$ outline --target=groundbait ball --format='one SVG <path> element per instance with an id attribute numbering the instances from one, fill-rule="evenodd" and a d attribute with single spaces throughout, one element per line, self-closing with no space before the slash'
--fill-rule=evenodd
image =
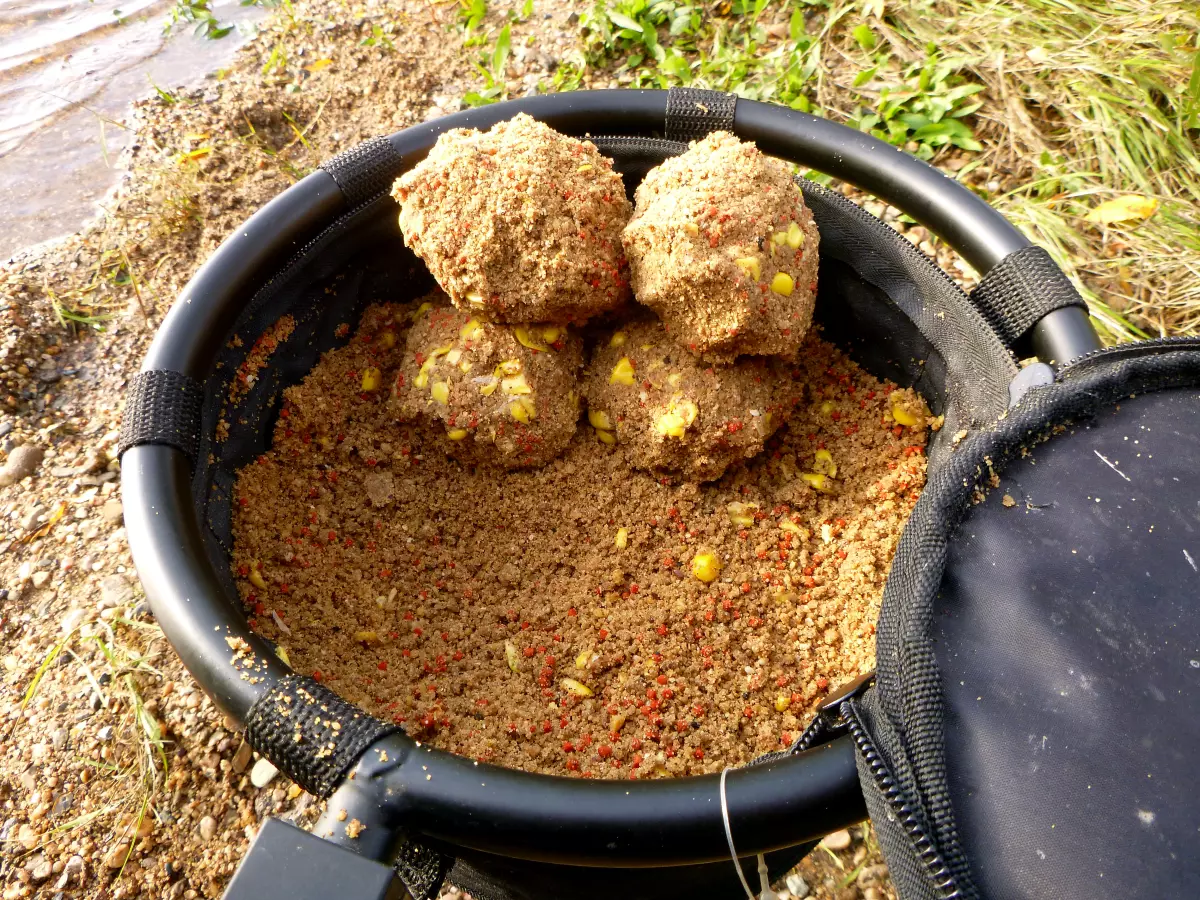
<path id="1" fill-rule="evenodd" d="M 725 362 L 743 354 L 795 354 L 810 326 L 815 300 L 819 237 L 813 218 L 786 165 L 726 132 L 715 132 L 649 172 L 635 193 L 635 212 L 623 235 L 635 297 L 657 313 L 680 344 L 705 359 Z"/>
<path id="2" fill-rule="evenodd" d="M 801 396 L 802 386 L 790 377 L 787 365 L 778 359 L 745 357 L 728 366 L 703 363 L 674 343 L 661 322 L 648 318 L 625 325 L 603 337 L 584 373 L 583 389 L 587 402 L 587 420 L 598 442 L 623 449 L 631 466 L 697 481 L 708 481 L 720 477 L 730 465 L 760 453 L 766 441 L 790 415 Z"/>
<path id="3" fill-rule="evenodd" d="M 420 257 L 456 307 L 488 320 L 507 323 L 544 322 L 571 324 L 622 306 L 630 297 L 628 270 L 620 235 L 632 212 L 621 177 L 591 143 L 563 135 L 523 113 L 488 130 L 456 129 L 443 134 L 425 160 L 395 181 L 392 195 L 401 205 L 399 221 L 406 244 Z"/>
<path id="4" fill-rule="evenodd" d="M 452 455 L 474 464 L 493 464 L 507 469 L 537 467 L 549 462 L 566 448 L 575 432 L 579 415 L 578 375 L 582 364 L 582 341 L 562 325 L 503 325 L 485 322 L 468 311 L 456 310 L 441 300 L 421 303 L 408 336 L 403 361 L 392 387 L 391 408 L 403 421 L 422 420 L 443 437 L 443 448 Z"/>

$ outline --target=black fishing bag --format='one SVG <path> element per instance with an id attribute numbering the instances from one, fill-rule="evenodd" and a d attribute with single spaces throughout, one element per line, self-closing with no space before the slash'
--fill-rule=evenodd
<path id="1" fill-rule="evenodd" d="M 930 478 L 901 539 L 885 592 L 877 639 L 877 684 L 860 697 L 846 699 L 828 719 L 852 733 L 868 808 L 901 900 L 964 898 L 1191 898 L 1200 896 L 1200 394 L 1200 339 L 1179 339 L 1127 345 L 1086 355 L 1060 369 L 1053 383 L 1033 388 L 994 426 L 965 440 Z"/>

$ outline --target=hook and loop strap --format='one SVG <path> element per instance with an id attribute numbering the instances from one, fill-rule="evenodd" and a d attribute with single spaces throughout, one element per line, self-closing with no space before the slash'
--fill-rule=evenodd
<path id="1" fill-rule="evenodd" d="M 1066 276 L 1043 247 L 1031 245 L 1008 255 L 985 276 L 970 296 L 972 302 L 1006 344 L 1011 347 L 1025 336 L 1047 314 L 1064 307 L 1079 306 L 1086 310 L 1086 303 Z"/>
<path id="2" fill-rule="evenodd" d="M 367 748 L 383 736 L 399 731 L 399 727 L 377 720 L 311 678 L 290 674 L 279 680 L 252 707 L 246 719 L 246 735 L 250 745 L 308 792 L 322 799 L 328 798 Z"/>
<path id="3" fill-rule="evenodd" d="M 198 449 L 203 391 L 201 385 L 194 379 L 182 373 L 166 370 L 152 370 L 138 373 L 128 385 L 119 439 L 119 453 L 122 454 L 131 447 L 144 444 L 153 444 L 171 446 L 183 452 L 194 466 Z"/>
<path id="4" fill-rule="evenodd" d="M 687 142 L 700 139 L 714 131 L 733 131 L 736 99 L 736 94 L 693 88 L 671 88 L 668 92 L 666 114 L 665 135 L 667 140 Z"/>
<path id="5" fill-rule="evenodd" d="M 368 140 L 337 155 L 321 164 L 320 168 L 333 177 L 349 206 L 354 207 L 374 197 L 391 186 L 393 180 L 400 172 L 404 159 L 387 137 L 377 137 Z"/>

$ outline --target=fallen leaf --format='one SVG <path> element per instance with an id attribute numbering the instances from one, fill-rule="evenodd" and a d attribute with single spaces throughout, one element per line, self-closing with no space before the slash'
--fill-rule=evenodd
<path id="1" fill-rule="evenodd" d="M 332 59 L 324 58 L 315 61 L 304 68 L 311 73 L 317 72 L 327 67 L 333 63 Z"/>
<path id="2" fill-rule="evenodd" d="M 1093 209 L 1086 216 L 1087 221 L 1106 225 L 1120 222 L 1145 220 L 1155 212 L 1159 204 L 1155 198 L 1130 194 L 1120 196 L 1104 202 Z"/>

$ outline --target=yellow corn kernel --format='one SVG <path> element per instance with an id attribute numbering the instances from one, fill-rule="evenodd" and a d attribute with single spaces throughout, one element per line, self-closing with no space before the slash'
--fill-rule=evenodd
<path id="1" fill-rule="evenodd" d="M 787 241 L 787 235 L 786 231 L 782 231 L 772 234 L 772 243 L 777 246 L 781 246 Z"/>
<path id="2" fill-rule="evenodd" d="M 493 376 L 487 381 L 480 385 L 480 394 L 485 397 L 491 396 L 499 386 L 499 379 Z"/>
<path id="3" fill-rule="evenodd" d="M 698 236 L 699 232 L 699 228 L 694 222 L 687 222 L 683 225 L 683 229 L 686 234 L 693 237 Z"/>
<path id="4" fill-rule="evenodd" d="M 817 473 L 832 477 L 837 475 L 838 467 L 831 454 L 827 449 L 818 449 L 814 455 L 814 462 L 813 469 Z"/>
<path id="5" fill-rule="evenodd" d="M 524 326 L 514 326 L 512 330 L 514 335 L 523 346 L 538 352 L 548 352 L 549 349 L 547 345 L 541 342 Z"/>
<path id="6" fill-rule="evenodd" d="M 288 800 L 296 800 L 304 790 L 297 784 L 293 784 L 287 789 L 287 793 L 286 795 Z"/>
<path id="7" fill-rule="evenodd" d="M 706 583 L 710 583 L 718 577 L 722 568 L 722 565 L 716 554 L 709 552 L 695 554 L 691 563 L 691 573 L 698 579 Z"/>
<path id="8" fill-rule="evenodd" d="M 610 717 L 609 729 L 610 733 L 619 733 L 627 720 L 627 715 L 624 713 L 618 713 Z"/>
<path id="9" fill-rule="evenodd" d="M 376 644 L 380 643 L 377 632 L 370 630 L 363 630 L 354 632 L 354 640 L 361 643 L 368 644 Z"/>
<path id="10" fill-rule="evenodd" d="M 498 377 L 514 375 L 521 373 L 523 369 L 521 361 L 517 359 L 510 359 L 501 362 L 496 367 L 494 374 Z"/>
<path id="11" fill-rule="evenodd" d="M 655 430 L 662 436 L 678 438 L 682 438 L 687 430 L 694 422 L 698 414 L 698 408 L 694 402 L 689 399 L 676 397 L 671 400 L 666 410 L 655 419 Z"/>
<path id="12" fill-rule="evenodd" d="M 560 683 L 563 688 L 573 695 L 584 698 L 593 696 L 593 691 L 583 683 L 571 678 L 563 678 Z"/>
<path id="13" fill-rule="evenodd" d="M 912 427 L 917 426 L 921 424 L 921 419 L 914 415 L 907 409 L 898 403 L 892 405 L 892 415 L 896 422 L 902 425 Z"/>
<path id="14" fill-rule="evenodd" d="M 464 359 L 459 365 L 459 369 L 464 373 L 468 373 L 473 367 L 473 364 L 469 361 Z"/>
<path id="15" fill-rule="evenodd" d="M 446 436 L 452 441 L 460 441 L 464 439 L 468 436 L 468 430 L 460 428 L 456 428 L 448 431 Z"/>
<path id="16" fill-rule="evenodd" d="M 771 282 L 770 288 L 773 292 L 783 296 L 790 296 L 794 289 L 794 282 L 791 276 L 784 272 L 777 272 Z"/>
<path id="17" fill-rule="evenodd" d="M 577 173 L 584 173 L 589 172 L 593 170 L 593 166 L 590 164 L 583 164 L 576 169 Z"/>
<path id="18" fill-rule="evenodd" d="M 593 651 L 585 649 L 578 654 L 575 660 L 575 666 L 577 669 L 584 670 L 590 661 Z"/>
<path id="19" fill-rule="evenodd" d="M 620 527 L 616 533 L 614 543 L 616 549 L 623 550 L 628 546 L 628 529 L 624 527 Z"/>
<path id="20" fill-rule="evenodd" d="M 512 402 L 509 407 L 509 412 L 513 419 L 523 424 L 527 424 L 536 417 L 536 409 L 532 401 L 528 398 L 522 397 Z"/>
<path id="21" fill-rule="evenodd" d="M 598 429 L 596 429 L 595 433 L 598 439 L 603 443 L 610 446 L 614 445 L 618 442 L 616 437 L 612 432 Z"/>
<path id="22" fill-rule="evenodd" d="M 589 423 L 595 428 L 606 431 L 614 430 L 614 424 L 608 413 L 602 410 L 589 409 L 587 415 Z"/>
<path id="23" fill-rule="evenodd" d="M 610 346 L 615 347 L 623 346 L 627 340 L 627 335 L 621 331 L 617 331 L 610 337 Z"/>
<path id="24" fill-rule="evenodd" d="M 434 383 L 430 388 L 431 397 L 433 401 L 441 405 L 448 405 L 450 388 L 448 382 L 440 381 Z"/>
<path id="25" fill-rule="evenodd" d="M 282 645 L 277 645 L 274 651 L 277 657 L 287 665 L 290 666 L 290 660 L 287 649 Z"/>
<path id="26" fill-rule="evenodd" d="M 797 249 L 804 244 L 805 237 L 804 232 L 796 222 L 791 222 L 788 227 L 786 234 L 786 242 L 789 247 L 793 249 Z"/>
<path id="27" fill-rule="evenodd" d="M 500 385 L 502 392 L 507 395 L 530 395 L 532 391 L 526 379 L 525 375 L 523 373 L 512 376 L 506 377 L 501 380 Z"/>
<path id="28" fill-rule="evenodd" d="M 795 593 L 788 591 L 780 591 L 773 596 L 774 601 L 781 604 L 792 604 L 796 602 L 798 598 Z"/>
<path id="29" fill-rule="evenodd" d="M 432 304 L 429 302 L 422 302 L 413 315 L 414 320 L 419 317 L 432 308 Z"/>
<path id="30" fill-rule="evenodd" d="M 822 524 L 821 529 L 821 537 L 823 543 L 828 544 L 832 542 L 834 535 L 833 537 L 832 527 L 828 524 Z"/>
<path id="31" fill-rule="evenodd" d="M 484 299 L 482 293 L 478 291 L 469 291 L 464 295 L 470 305 L 475 306 L 484 306 Z"/>
<path id="32" fill-rule="evenodd" d="M 668 375 L 667 380 L 668 384 L 676 388 L 682 381 L 682 374 L 677 372 Z"/>
<path id="33" fill-rule="evenodd" d="M 385 350 L 389 350 L 395 347 L 398 339 L 394 331 L 390 330 L 385 330 L 379 334 L 378 341 L 378 345 Z"/>
<path id="34" fill-rule="evenodd" d="M 515 672 L 519 671 L 520 665 L 520 654 L 515 644 L 510 640 L 506 640 L 504 644 L 504 651 L 507 664 L 511 671 Z"/>
<path id="35" fill-rule="evenodd" d="M 749 527 L 754 525 L 755 521 L 755 513 L 759 507 L 755 504 L 747 504 L 735 501 L 727 504 L 727 512 L 730 520 L 734 525 L 742 527 Z"/>
<path id="36" fill-rule="evenodd" d="M 777 712 L 785 712 L 790 706 L 791 700 L 789 695 L 780 694 L 775 698 L 774 705 Z"/>
<path id="37" fill-rule="evenodd" d="M 249 573 L 249 580 L 253 586 L 260 590 L 267 590 L 268 586 L 261 572 L 258 568 L 252 566 Z"/>
<path id="38" fill-rule="evenodd" d="M 740 268 L 742 272 L 757 282 L 761 277 L 761 268 L 760 263 L 757 257 L 743 257 L 734 260 L 735 264 Z"/>
<path id="39" fill-rule="evenodd" d="M 787 519 L 785 519 L 779 523 L 779 527 L 782 531 L 794 534 L 798 536 L 803 540 L 807 540 L 811 536 L 811 532 L 807 529 Z"/>
<path id="40" fill-rule="evenodd" d="M 564 330 L 557 326 L 547 326 L 542 329 L 542 336 L 548 344 L 552 344 L 558 341 Z"/>
<path id="41" fill-rule="evenodd" d="M 826 400 L 820 406 L 820 411 L 822 415 L 829 416 L 834 410 L 834 405 L 832 401 Z"/>
<path id="42" fill-rule="evenodd" d="M 614 367 L 610 375 L 609 384 L 621 384 L 631 386 L 634 384 L 634 368 L 631 360 L 627 357 L 622 357 Z"/>
<path id="43" fill-rule="evenodd" d="M 835 492 L 834 487 L 830 480 L 825 474 L 819 473 L 802 472 L 799 476 L 814 489 L 819 492 L 831 494 Z"/>
<path id="44" fill-rule="evenodd" d="M 462 350 L 456 348 L 450 351 L 446 356 L 446 360 L 448 364 L 453 366 L 458 364 L 462 358 Z"/>
<path id="45" fill-rule="evenodd" d="M 459 332 L 460 338 L 465 341 L 473 339 L 482 328 L 481 324 L 478 320 L 471 318 L 463 325 Z"/>

